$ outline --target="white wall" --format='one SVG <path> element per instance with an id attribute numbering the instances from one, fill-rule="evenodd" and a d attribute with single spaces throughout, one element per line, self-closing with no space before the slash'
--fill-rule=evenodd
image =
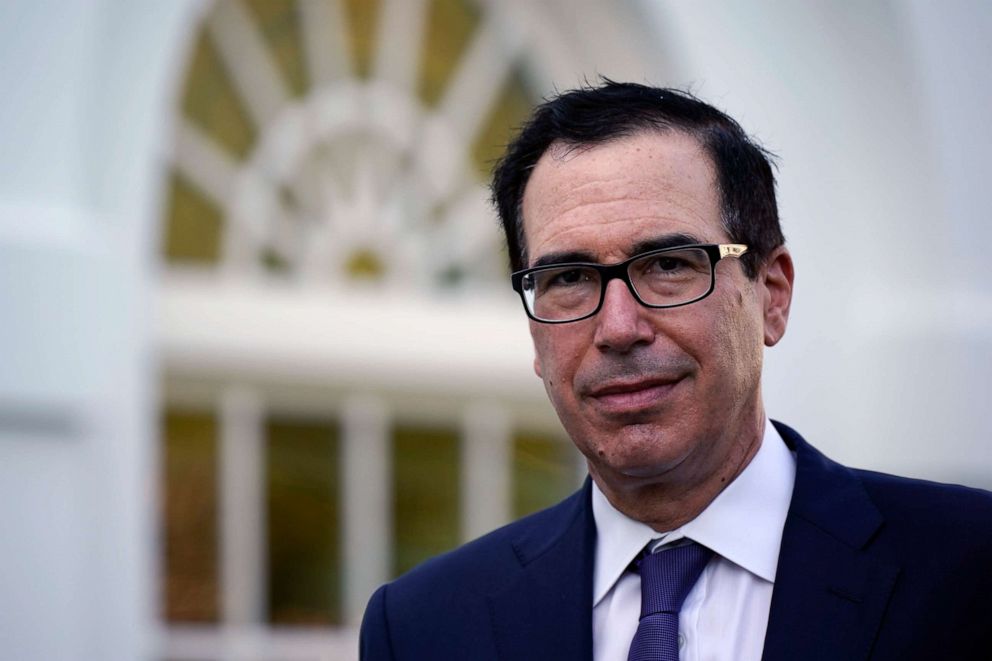
<path id="1" fill-rule="evenodd" d="M 165 128 L 165 99 L 185 3 L 25 0 L 0 3 L 0 298 L 0 622 L 0 659 L 15 661 L 78 659 L 132 660 L 145 657 L 154 645 L 156 491 L 153 436 L 152 377 L 148 311 L 158 176 L 156 153 Z"/>

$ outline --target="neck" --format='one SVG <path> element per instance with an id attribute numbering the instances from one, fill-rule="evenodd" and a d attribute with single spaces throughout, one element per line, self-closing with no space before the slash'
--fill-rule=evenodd
<path id="1" fill-rule="evenodd" d="M 764 430 L 764 414 L 759 410 L 756 420 L 745 429 L 738 430 L 732 437 L 721 439 L 720 444 L 726 450 L 715 466 L 704 465 L 697 467 L 682 465 L 663 475 L 647 480 L 639 479 L 634 481 L 623 475 L 606 473 L 590 464 L 589 469 L 591 476 L 613 507 L 630 518 L 648 525 L 658 532 L 669 532 L 696 518 L 747 466 L 760 448 Z"/>

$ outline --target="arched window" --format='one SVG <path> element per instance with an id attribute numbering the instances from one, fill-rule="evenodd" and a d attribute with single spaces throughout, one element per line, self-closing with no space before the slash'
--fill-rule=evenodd
<path id="1" fill-rule="evenodd" d="M 539 94 L 529 82 L 520 38 L 510 38 L 498 12 L 465 0 L 350 1 L 230 0 L 212 5 L 197 36 L 177 115 L 164 251 L 169 265 L 218 269 L 234 276 L 265 275 L 306 283 L 373 281 L 403 288 L 457 287 L 467 281 L 496 282 L 505 272 L 495 220 L 488 205 L 484 183 L 492 163 Z"/>

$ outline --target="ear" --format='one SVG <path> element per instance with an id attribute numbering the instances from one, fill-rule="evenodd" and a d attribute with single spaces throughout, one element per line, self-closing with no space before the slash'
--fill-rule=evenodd
<path id="1" fill-rule="evenodd" d="M 764 345 L 771 347 L 778 343 L 785 334 L 791 305 L 794 277 L 794 268 L 790 253 L 784 246 L 780 246 L 768 257 L 759 274 L 760 284 L 763 288 L 764 322 Z"/>

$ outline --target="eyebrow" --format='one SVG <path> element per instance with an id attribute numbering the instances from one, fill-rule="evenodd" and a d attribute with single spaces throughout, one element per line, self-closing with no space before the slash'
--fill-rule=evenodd
<path id="1" fill-rule="evenodd" d="M 633 245 L 627 254 L 632 256 L 647 252 L 686 245 L 699 244 L 704 242 L 699 237 L 685 233 L 672 233 L 641 241 Z M 591 253 L 584 251 L 558 251 L 543 255 L 534 261 L 530 268 L 543 266 L 578 262 L 591 263 L 599 263 Z"/>

